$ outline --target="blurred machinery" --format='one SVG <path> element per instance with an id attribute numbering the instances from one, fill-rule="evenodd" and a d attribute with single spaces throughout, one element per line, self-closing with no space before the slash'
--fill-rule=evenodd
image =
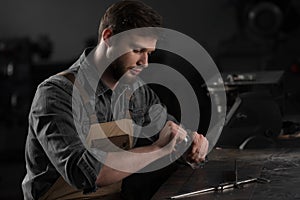
<path id="1" fill-rule="evenodd" d="M 235 10 L 236 26 L 236 30 L 235 34 L 219 43 L 218 51 L 218 55 L 216 59 L 217 64 L 223 72 L 232 70 L 236 71 L 263 70 L 284 70 L 290 67 L 291 62 L 292 62 L 299 57 L 299 46 L 300 40 L 299 36 L 300 18 L 300 3 L 296 0 L 288 0 L 284 1 L 278 0 L 252 0 L 246 1 L 232 0 L 228 0 L 229 4 Z"/>
<path id="2" fill-rule="evenodd" d="M 274 140 L 278 135 L 281 129 L 282 122 L 289 113 L 288 107 L 292 98 L 290 93 L 296 94 L 298 90 L 296 85 L 300 78 L 297 60 L 299 59 L 300 45 L 300 39 L 299 35 L 300 29 L 300 2 L 296 0 L 251 0 L 247 1 L 233 0 L 228 0 L 230 6 L 235 10 L 236 26 L 236 31 L 232 36 L 220 42 L 216 59 L 217 66 L 225 74 L 233 74 L 230 78 L 235 84 L 235 91 L 237 91 L 240 103 L 236 108 L 226 126 L 225 126 L 218 145 L 222 147 L 238 147 L 242 148 L 267 147 L 274 146 Z M 272 73 L 275 71 L 280 71 L 284 72 L 283 78 L 277 84 L 261 84 L 257 88 L 257 80 L 253 79 L 248 81 L 242 80 L 236 83 L 233 78 L 240 78 L 233 76 L 239 74 L 261 74 Z M 236 99 L 231 96 L 234 92 L 228 92 L 229 98 L 229 102 L 232 105 L 231 99 Z M 265 80 L 273 76 L 265 76 Z"/>
<path id="3" fill-rule="evenodd" d="M 248 33 L 249 36 L 255 36 L 265 40 L 275 39 L 291 32 L 299 27 L 299 21 L 300 23 L 299 14 L 297 8 L 297 2 L 292 0 L 284 0 L 286 1 L 278 0 L 251 0 L 249 1 L 237 1 L 236 4 L 237 19 L 239 28 Z"/>
<path id="4" fill-rule="evenodd" d="M 229 110 L 227 114 L 226 124 L 220 137 L 217 146 L 221 147 L 246 148 L 259 148 L 276 147 L 276 139 L 281 132 L 282 124 L 282 115 L 284 110 L 282 92 L 282 82 L 284 75 L 284 70 L 279 71 L 260 71 L 249 73 L 228 73 L 230 74 L 223 73 L 224 83 L 226 86 L 228 99 L 227 103 Z"/>

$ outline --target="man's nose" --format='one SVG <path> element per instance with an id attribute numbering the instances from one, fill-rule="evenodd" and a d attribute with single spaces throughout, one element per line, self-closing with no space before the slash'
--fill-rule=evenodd
<path id="1" fill-rule="evenodd" d="M 138 65 L 144 67 L 144 68 L 148 67 L 148 53 L 147 52 L 143 52 L 140 56 L 138 63 Z"/>

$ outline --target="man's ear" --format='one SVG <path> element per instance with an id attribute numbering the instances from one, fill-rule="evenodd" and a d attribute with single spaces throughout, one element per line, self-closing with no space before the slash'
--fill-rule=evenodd
<path id="1" fill-rule="evenodd" d="M 110 38 L 113 34 L 113 33 L 112 29 L 108 28 L 105 28 L 102 33 L 102 36 L 103 40 L 107 46 L 111 46 L 110 39 Z"/>

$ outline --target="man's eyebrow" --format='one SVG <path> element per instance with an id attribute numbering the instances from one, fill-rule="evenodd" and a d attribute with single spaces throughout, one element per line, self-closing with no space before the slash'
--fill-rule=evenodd
<path id="1" fill-rule="evenodd" d="M 145 44 L 145 46 L 141 44 L 132 42 L 130 45 L 132 48 L 135 48 L 149 50 L 153 50 L 156 48 L 146 46 Z"/>
<path id="2" fill-rule="evenodd" d="M 146 47 L 140 44 L 135 43 L 131 43 L 131 45 L 130 46 L 134 48 L 145 49 L 146 49 Z"/>

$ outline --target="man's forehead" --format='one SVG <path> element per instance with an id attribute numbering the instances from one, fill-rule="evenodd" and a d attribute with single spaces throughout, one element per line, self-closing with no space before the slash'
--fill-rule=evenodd
<path id="1" fill-rule="evenodd" d="M 132 40 L 130 40 L 134 43 L 133 44 L 143 47 L 148 48 L 155 48 L 157 40 L 158 39 L 152 36 L 144 36 L 134 35 L 133 37 L 132 35 Z"/>
<path id="2" fill-rule="evenodd" d="M 136 46 L 140 47 L 149 48 L 155 48 L 158 39 L 154 35 L 136 34 L 127 34 L 122 37 L 122 39 L 123 43 L 127 43 L 127 44 Z"/>

